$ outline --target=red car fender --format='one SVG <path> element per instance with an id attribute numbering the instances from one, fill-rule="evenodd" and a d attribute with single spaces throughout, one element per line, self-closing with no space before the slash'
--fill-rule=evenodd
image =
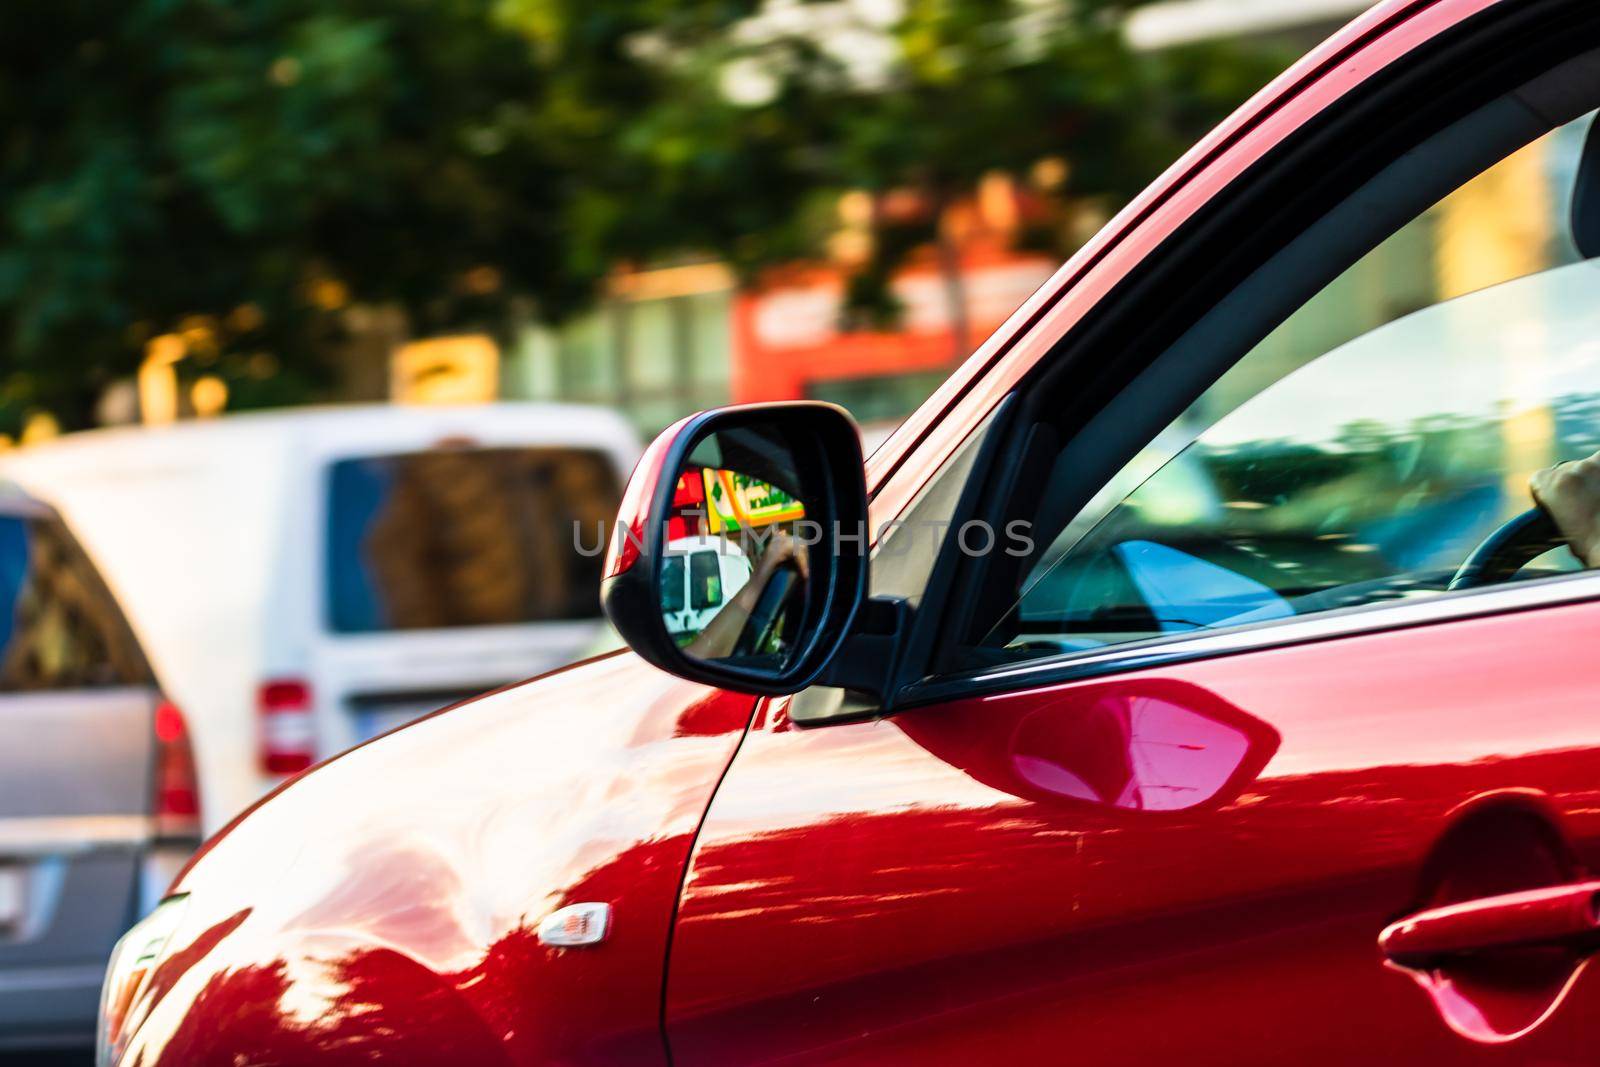
<path id="1" fill-rule="evenodd" d="M 231 827 L 174 888 L 191 902 L 164 958 L 130 1013 L 134 1036 L 122 1063 L 194 1067 L 238 1062 L 427 1064 L 664 1063 L 659 1017 L 668 934 L 693 833 L 749 721 L 755 699 L 675 681 L 631 656 L 612 656 L 459 706 L 342 756 L 301 777 Z M 566 949 L 542 943 L 536 929 L 547 914 L 575 902 L 610 905 L 610 927 L 600 942 Z"/>

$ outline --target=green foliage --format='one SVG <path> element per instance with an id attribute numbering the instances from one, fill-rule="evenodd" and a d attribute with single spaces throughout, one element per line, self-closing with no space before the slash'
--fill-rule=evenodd
<path id="1" fill-rule="evenodd" d="M 1136 53 L 1121 35 L 1130 0 L 904 0 L 894 3 L 811 3 L 750 11 L 742 4 L 639 5 L 648 14 L 634 24 L 650 43 L 651 65 L 670 74 L 670 91 L 616 114 L 616 178 L 603 200 L 628 209 L 609 216 L 595 210 L 591 246 L 626 255 L 688 247 L 715 250 L 748 277 L 766 265 L 819 252 L 837 222 L 815 208 L 848 190 L 920 192 L 930 214 L 919 220 L 880 218 L 875 224 L 874 256 L 848 284 L 846 324 L 884 327 L 896 316 L 889 283 L 906 254 L 936 238 L 937 213 L 996 169 L 1022 175 L 1043 158 L 1066 158 L 1072 175 L 1064 194 L 1074 201 L 1119 203 L 1140 189 L 1206 129 L 1282 68 L 1288 57 L 1258 48 L 1194 46 L 1168 53 Z M 558 25 L 577 14 L 550 0 L 511 0 L 541 26 Z M 1065 255 L 1082 234 L 1062 226 L 1028 235 L 1031 244 Z"/>
<path id="2" fill-rule="evenodd" d="M 327 370 L 317 356 L 331 338 L 326 306 L 307 296 L 318 279 L 335 279 L 356 300 L 400 302 L 426 330 L 479 311 L 481 292 L 463 292 L 461 279 L 480 266 L 493 267 L 491 295 L 534 292 L 558 311 L 584 298 L 600 269 L 595 258 L 570 249 L 566 219 L 579 197 L 573 130 L 583 118 L 561 112 L 559 86 L 523 37 L 498 19 L 493 0 L 135 0 L 99 3 L 22 1 L 0 10 L 0 346 L 7 401 L 53 408 L 80 424 L 101 385 L 136 368 L 144 339 L 199 314 L 224 322 L 241 305 L 254 309 L 223 330 L 216 368 L 242 384 L 238 396 L 282 394 L 249 385 L 261 350 L 276 352 L 294 381 L 316 382 Z"/>
<path id="3" fill-rule="evenodd" d="M 583 306 L 612 265 L 690 253 L 720 256 L 745 273 L 817 250 L 838 192 L 918 187 L 956 196 L 992 168 L 1022 169 L 1046 154 L 1071 160 L 1073 195 L 1127 196 L 1178 150 L 1183 140 L 1263 79 L 1257 63 L 1218 71 L 1203 51 L 1157 57 L 1130 53 L 1116 31 L 1123 4 L 1108 1 L 906 0 L 899 18 L 870 27 L 884 60 L 865 82 L 824 35 L 783 26 L 754 33 L 769 13 L 752 0 L 17 0 L 0 8 L 0 422 L 39 406 L 81 426 L 104 384 L 137 368 L 145 339 L 203 316 L 217 342 L 204 356 L 244 403 L 300 398 L 326 382 L 341 300 L 401 305 L 419 332 L 500 322 L 517 299 L 555 320 Z M 764 90 L 756 100 L 729 90 L 740 71 Z M 281 382 L 265 384 L 263 365 L 282 367 Z"/>
<path id="4" fill-rule="evenodd" d="M 1282 68 L 1284 56 L 1231 46 L 1197 46 L 1166 54 L 1135 52 L 1120 30 L 1132 4 L 1121 0 L 1081 0 L 1042 4 L 1031 0 L 906 0 L 899 17 L 881 28 L 887 47 L 866 84 L 842 82 L 821 64 L 774 66 L 788 77 L 782 94 L 767 108 L 787 120 L 820 116 L 823 122 L 795 136 L 811 147 L 812 182 L 834 189 L 855 188 L 879 194 L 899 189 L 919 190 L 934 217 L 954 200 L 971 193 L 985 174 L 999 170 L 1021 176 L 1047 157 L 1066 160 L 1071 178 L 1057 193 L 1079 202 L 1120 203 L 1138 191 L 1198 136 Z M 889 302 L 886 286 L 911 246 L 892 233 L 887 219 L 878 229 L 874 256 L 852 283 L 849 297 L 867 319 L 875 318 Z M 1030 232 L 1028 242 L 1065 256 L 1081 235 L 1062 225 L 1053 232 Z M 815 98 L 810 112 L 796 112 L 787 101 L 804 93 Z"/>

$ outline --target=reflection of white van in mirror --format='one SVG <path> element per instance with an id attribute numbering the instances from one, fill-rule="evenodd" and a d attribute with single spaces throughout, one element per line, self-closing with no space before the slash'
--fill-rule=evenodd
<path id="1" fill-rule="evenodd" d="M 667 543 L 661 578 L 662 610 L 668 632 L 681 644 L 692 641 L 731 598 L 749 581 L 752 571 L 750 562 L 735 542 L 717 537 L 691 536 Z"/>
<path id="2" fill-rule="evenodd" d="M 615 514 L 620 489 L 638 454 L 636 435 L 618 415 L 599 409 L 557 405 L 497 404 L 462 408 L 347 407 L 235 416 L 156 429 L 126 428 L 79 433 L 5 458 L 7 474 L 57 502 L 104 570 L 192 726 L 211 830 L 283 775 L 431 710 L 587 655 L 608 635 L 598 605 L 599 543 Z"/>

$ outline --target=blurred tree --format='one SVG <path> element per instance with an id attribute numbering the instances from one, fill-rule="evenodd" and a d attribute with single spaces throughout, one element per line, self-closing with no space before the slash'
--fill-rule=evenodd
<path id="1" fill-rule="evenodd" d="M 844 190 L 865 190 L 873 203 L 871 252 L 847 289 L 846 321 L 879 326 L 896 316 L 890 281 L 911 251 L 931 245 L 937 250 L 960 355 L 970 348 L 957 250 L 948 225 L 950 206 L 973 196 L 984 176 L 997 172 L 1043 178 L 1041 192 L 1074 206 L 1052 230 L 1032 236 L 1063 256 L 1088 235 L 1111 208 L 1138 191 L 1197 137 L 1285 66 L 1290 57 L 1273 49 L 1218 43 L 1156 53 L 1136 53 L 1123 38 L 1124 18 L 1142 0 L 835 0 L 808 4 L 771 4 L 688 52 L 682 39 L 662 49 L 691 86 L 641 118 L 680 147 L 674 160 L 659 160 L 682 190 L 701 181 L 709 217 L 717 215 L 716 203 L 741 203 L 740 184 L 759 183 L 762 197 L 734 235 L 747 269 L 818 247 L 817 212 L 805 206 L 833 202 Z M 760 174 L 706 174 L 699 167 L 708 134 L 712 158 L 744 164 L 737 145 L 766 146 Z M 888 210 L 886 197 L 907 191 L 920 210 Z"/>
<path id="2" fill-rule="evenodd" d="M 11 413 L 41 405 L 82 426 L 106 382 L 134 371 L 148 337 L 177 330 L 186 339 L 191 362 L 228 380 L 236 404 L 301 400 L 331 373 L 327 354 L 344 342 L 352 304 L 398 306 L 420 332 L 499 319 L 512 294 L 536 294 L 543 313 L 557 316 L 583 299 L 605 267 L 599 256 L 573 246 L 569 219 L 585 210 L 584 174 L 607 138 L 569 79 L 499 15 L 496 0 L 111 0 L 58 3 L 23 0 L 0 8 L 0 396 Z"/>
<path id="3" fill-rule="evenodd" d="M 151 336 L 179 332 L 195 371 L 224 379 L 235 407 L 306 399 L 331 378 L 334 355 L 366 317 L 350 308 L 387 309 L 419 333 L 504 324 L 513 312 L 556 320 L 585 304 L 614 263 L 696 254 L 724 257 L 748 277 L 766 265 L 817 252 L 833 227 L 841 192 L 915 190 L 934 206 L 923 220 L 878 219 L 874 254 L 852 291 L 858 304 L 882 303 L 899 257 L 939 235 L 939 210 L 995 168 L 1021 173 L 1045 156 L 1067 160 L 1071 196 L 1120 198 L 1140 186 L 1191 134 L 1263 81 L 1272 63 L 1221 61 L 1208 49 L 1156 56 L 1131 53 L 1118 34 L 1122 0 L 789 0 L 129 0 L 18 0 L 0 7 L 0 419 L 13 425 L 30 408 L 52 409 L 68 427 L 85 425 L 107 383 L 133 373 Z"/>

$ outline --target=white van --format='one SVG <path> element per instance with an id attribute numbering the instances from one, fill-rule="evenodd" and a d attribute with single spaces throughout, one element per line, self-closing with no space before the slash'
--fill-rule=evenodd
<path id="1" fill-rule="evenodd" d="M 462 408 L 354 407 L 300 409 L 151 428 L 119 428 L 76 434 L 4 457 L 0 470 L 59 505 L 105 573 L 192 728 L 210 832 L 288 773 L 441 706 L 571 661 L 603 646 L 607 633 L 598 604 L 599 544 L 639 450 L 635 433 L 619 415 L 596 407 L 507 403 Z"/>
<path id="2" fill-rule="evenodd" d="M 695 638 L 750 579 L 753 570 L 749 560 L 735 542 L 692 535 L 667 542 L 660 582 L 661 608 L 668 632 L 682 644 Z"/>

